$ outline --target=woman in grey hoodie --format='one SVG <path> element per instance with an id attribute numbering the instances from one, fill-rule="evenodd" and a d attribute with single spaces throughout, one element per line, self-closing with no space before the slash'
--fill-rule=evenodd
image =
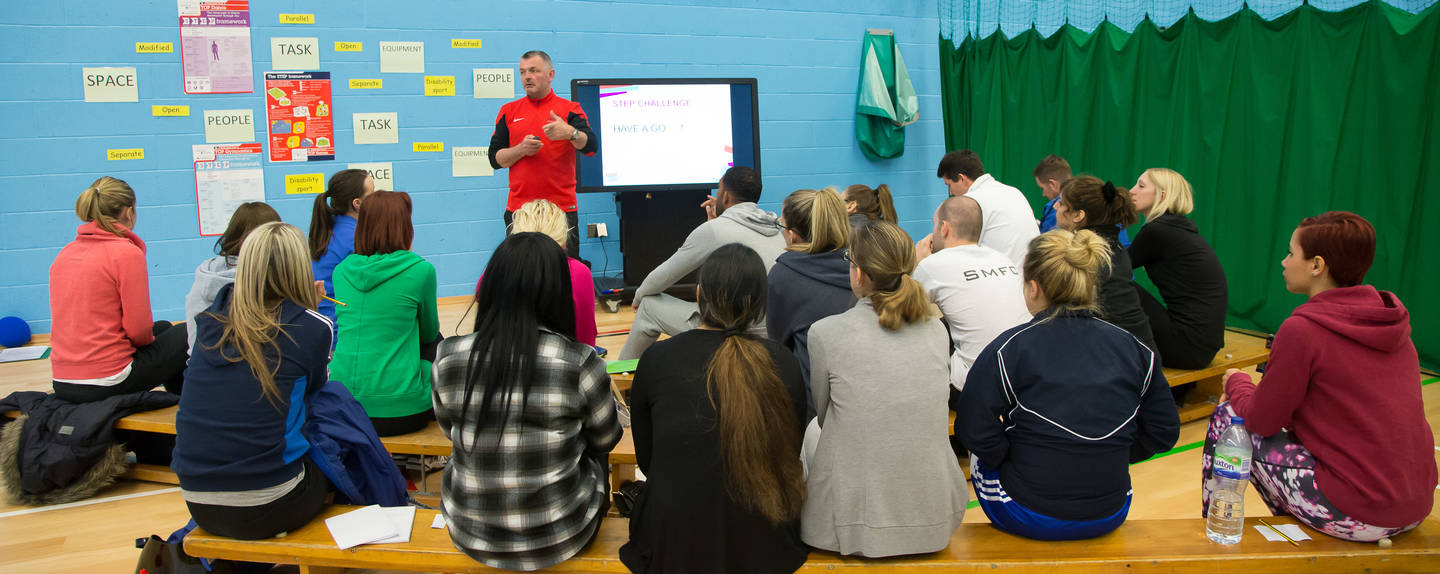
<path id="1" fill-rule="evenodd" d="M 852 232 L 848 254 L 850 287 L 861 300 L 847 312 L 817 321 L 810 329 L 811 387 L 821 430 L 812 456 L 808 448 L 812 437 L 805 437 L 808 462 L 807 495 L 801 519 L 801 538 L 811 546 L 844 554 L 877 557 L 934 552 L 945 548 L 962 520 L 968 503 L 968 484 L 947 441 L 950 339 L 923 287 L 910 276 L 915 266 L 914 243 L 898 226 L 882 221 L 872 221 Z"/>
<path id="2" fill-rule="evenodd" d="M 235 210 L 225 231 L 216 241 L 215 248 L 217 255 L 204 261 L 195 270 L 195 281 L 185 299 L 186 321 L 188 332 L 187 354 L 193 354 L 196 338 L 195 316 L 209 307 L 222 287 L 234 283 L 237 258 L 246 235 L 252 230 L 266 223 L 282 221 L 277 212 L 268 204 L 261 202 L 249 202 L 241 205 Z"/>

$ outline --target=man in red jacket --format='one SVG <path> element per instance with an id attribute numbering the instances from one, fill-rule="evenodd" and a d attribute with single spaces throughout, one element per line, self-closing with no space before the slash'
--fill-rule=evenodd
<path id="1" fill-rule="evenodd" d="M 520 74 L 526 95 L 501 107 L 489 149 L 489 159 L 494 169 L 509 168 L 509 194 L 504 219 L 508 230 L 514 211 L 526 202 L 537 199 L 549 200 L 566 212 L 570 230 L 566 243 L 567 255 L 578 259 L 578 222 L 576 197 L 575 151 L 591 155 L 598 149 L 598 142 L 580 105 L 557 96 L 550 87 L 555 75 L 550 56 L 541 50 L 525 52 L 520 61 Z"/>

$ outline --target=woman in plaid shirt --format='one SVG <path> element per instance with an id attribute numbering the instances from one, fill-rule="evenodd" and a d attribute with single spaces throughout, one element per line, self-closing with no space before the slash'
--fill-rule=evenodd
<path id="1" fill-rule="evenodd" d="M 442 342 L 432 376 L 436 419 L 454 444 L 453 456 L 442 477 L 442 507 L 454 545 L 478 561 L 492 567 L 515 570 L 535 570 L 557 564 L 579 553 L 593 538 L 608 506 L 608 455 L 622 436 L 604 362 L 591 347 L 577 342 L 568 268 L 563 250 L 550 237 L 534 232 L 513 234 L 497 248 L 486 267 L 477 302 L 475 333 Z"/>

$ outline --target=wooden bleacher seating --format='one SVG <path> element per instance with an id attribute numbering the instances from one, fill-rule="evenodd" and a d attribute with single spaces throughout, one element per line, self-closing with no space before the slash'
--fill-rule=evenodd
<path id="1" fill-rule="evenodd" d="M 1187 371 L 1172 369 L 1164 370 L 1168 382 L 1172 386 L 1193 382 L 1202 382 L 1202 388 L 1191 394 L 1197 399 L 1180 409 L 1182 422 L 1208 417 L 1214 408 L 1214 400 L 1218 395 L 1219 379 L 1227 369 L 1249 367 L 1268 360 L 1269 352 L 1265 336 L 1227 329 L 1225 345 L 1210 365 L 1203 369 Z M 440 430 L 437 423 L 433 422 L 420 431 L 380 439 L 390 453 L 426 456 L 450 456 L 453 445 Z M 175 434 L 175 414 L 178 407 L 167 408 L 135 414 L 120 419 L 116 424 L 116 429 L 167 434 Z M 618 488 L 620 484 L 635 477 L 636 455 L 632 436 L 627 431 L 609 457 L 614 468 L 611 487 Z M 134 479 L 178 485 L 178 480 L 168 468 L 152 465 L 136 464 L 126 476 Z M 616 387 L 623 392 L 633 385 L 633 373 L 611 375 Z M 953 433 L 954 415 L 952 411 L 950 427 Z M 12 411 L 4 414 L 14 417 L 18 414 Z"/>
<path id="2" fill-rule="evenodd" d="M 1264 540 L 1250 525 L 1259 523 L 1249 518 L 1241 544 L 1225 547 L 1208 541 L 1204 533 L 1203 519 L 1131 520 L 1115 532 L 1094 540 L 1066 542 L 1033 541 L 1005 534 L 985 524 L 964 524 L 955 532 L 947 549 L 933 554 L 881 559 L 841 557 L 827 552 L 813 552 L 801 572 L 863 571 L 880 572 L 1151 572 L 1212 574 L 1221 568 L 1239 572 L 1371 572 L 1434 571 L 1440 563 L 1440 522 L 1428 521 L 1415 530 L 1397 537 L 1389 550 L 1374 544 L 1347 542 L 1310 532 L 1313 539 L 1297 546 Z M 191 556 L 299 565 L 302 573 L 329 572 L 349 568 L 434 572 L 498 572 L 475 562 L 454 547 L 446 531 L 429 527 L 437 511 L 418 508 L 409 544 L 363 545 L 347 550 L 338 550 L 322 519 L 353 510 L 358 507 L 332 506 L 307 525 L 282 537 L 256 541 L 242 541 L 213 536 L 198 528 L 185 539 L 185 549 Z M 618 548 L 628 540 L 628 520 L 605 519 L 595 542 L 581 554 L 546 571 L 555 572 L 628 572 L 618 558 Z M 1271 524 L 1294 524 L 1293 518 L 1275 518 Z"/>
<path id="3" fill-rule="evenodd" d="M 1267 344 L 1269 335 L 1231 328 L 1225 330 L 1225 345 L 1206 368 L 1192 370 L 1185 370 L 1165 368 L 1163 371 L 1168 383 L 1172 387 L 1189 383 L 1198 383 L 1197 388 L 1190 393 L 1187 403 L 1179 408 L 1179 419 L 1183 423 L 1210 417 L 1223 391 L 1223 375 L 1229 368 L 1242 369 L 1268 361 L 1270 350 Z"/>
<path id="4" fill-rule="evenodd" d="M 1176 386 L 1222 375 L 1230 368 L 1241 369 L 1259 364 L 1268 360 L 1270 351 L 1267 345 L 1268 336 L 1228 328 L 1225 333 L 1225 344 L 1208 367 L 1196 370 L 1162 369 L 1170 386 Z"/>
<path id="5" fill-rule="evenodd" d="M 380 438 L 390 454 L 404 454 L 425 456 L 448 456 L 452 454 L 453 444 L 443 433 L 436 422 L 432 422 L 423 429 L 407 434 Z M 115 429 L 174 435 L 176 432 L 175 417 L 179 407 L 174 406 L 135 414 L 118 420 Z M 610 456 L 610 463 L 618 467 L 613 474 L 612 486 L 616 488 L 625 480 L 633 480 L 636 460 L 632 437 L 627 431 Z M 168 484 L 179 484 L 178 479 L 168 467 L 145 464 L 135 464 L 125 476 L 133 479 Z M 18 416 L 17 410 L 5 413 L 10 417 Z"/>

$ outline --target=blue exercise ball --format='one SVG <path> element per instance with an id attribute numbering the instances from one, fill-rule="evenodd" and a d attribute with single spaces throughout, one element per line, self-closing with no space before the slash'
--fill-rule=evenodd
<path id="1" fill-rule="evenodd" d="M 17 317 L 11 316 L 0 318 L 0 346 L 7 347 L 16 347 L 24 345 L 31 340 L 31 331 L 29 325 L 23 320 Z"/>

